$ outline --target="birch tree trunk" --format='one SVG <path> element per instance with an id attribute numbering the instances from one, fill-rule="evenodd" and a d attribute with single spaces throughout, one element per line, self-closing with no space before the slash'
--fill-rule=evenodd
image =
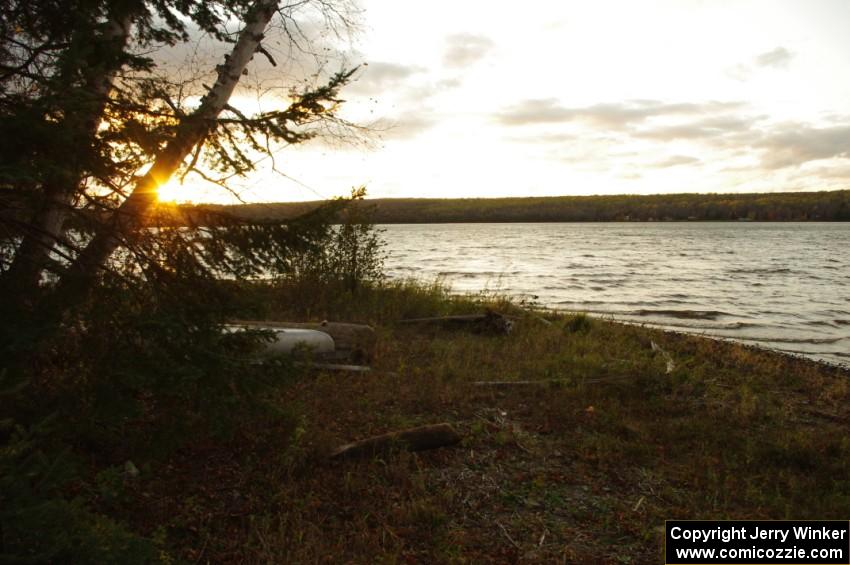
<path id="1" fill-rule="evenodd" d="M 64 164 L 62 173 L 54 173 L 47 180 L 43 188 L 42 202 L 32 221 L 29 232 L 25 234 L 8 272 L 4 276 L 7 287 L 13 289 L 16 295 L 27 300 L 35 296 L 49 254 L 64 238 L 64 225 L 75 194 L 84 178 L 83 167 L 78 161 Z M 86 90 L 92 101 L 82 113 L 66 108 L 64 112 L 69 129 L 78 132 L 74 143 L 84 145 L 91 144 L 100 124 L 120 64 L 105 64 L 87 68 Z M 128 43 L 132 14 L 127 14 L 112 20 L 100 39 L 118 53 L 123 53 Z M 114 61 L 120 61 L 122 57 L 116 56 Z"/>

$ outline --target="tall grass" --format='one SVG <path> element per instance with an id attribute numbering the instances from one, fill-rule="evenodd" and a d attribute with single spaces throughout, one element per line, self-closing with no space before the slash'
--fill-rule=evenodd
<path id="1" fill-rule="evenodd" d="M 439 280 L 424 282 L 412 279 L 397 279 L 372 282 L 364 281 L 353 291 L 344 283 L 324 283 L 309 279 L 284 279 L 270 283 L 247 286 L 245 291 L 253 296 L 255 309 L 270 319 L 288 320 L 325 320 L 359 322 L 371 324 L 385 324 L 408 318 L 450 315 L 480 312 L 487 307 L 512 311 L 518 308 L 506 297 L 494 294 L 453 294 L 449 286 Z"/>

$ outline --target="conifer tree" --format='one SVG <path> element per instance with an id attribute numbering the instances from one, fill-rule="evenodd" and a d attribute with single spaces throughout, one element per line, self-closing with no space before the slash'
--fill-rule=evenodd
<path id="1" fill-rule="evenodd" d="M 343 0 L 220 0 L 211 2 L 195 0 L 54 0 L 33 2 L 14 0 L 0 9 L 0 188 L 5 209 L 0 219 L 0 288 L 10 300 L 7 317 L 39 318 L 45 326 L 54 326 L 63 314 L 85 299 L 104 272 L 136 277 L 138 284 L 161 283 L 164 274 L 207 278 L 248 275 L 284 269 L 292 246 L 310 245 L 324 228 L 316 218 L 304 218 L 298 229 L 280 222 L 248 222 L 217 212 L 178 217 L 157 207 L 156 190 L 175 174 L 216 172 L 221 177 L 246 174 L 274 145 L 301 143 L 315 136 L 315 123 L 324 121 L 350 126 L 336 116 L 339 89 L 351 78 L 353 70 L 341 70 L 309 88 L 294 87 L 278 109 L 249 116 L 228 103 L 254 58 L 261 57 L 277 65 L 264 43 L 272 26 L 300 50 L 305 48 L 299 37 L 303 24 L 319 21 L 337 31 L 351 28 L 354 9 Z M 212 82 L 179 83 L 158 70 L 150 54 L 163 47 L 189 41 L 195 29 L 229 49 L 213 72 Z"/>
<path id="2" fill-rule="evenodd" d="M 103 514 L 96 501 L 98 482 L 124 464 L 115 454 L 132 453 L 136 464 L 200 436 L 231 433 L 243 415 L 272 419 L 284 416 L 263 404 L 263 391 L 294 369 L 284 364 L 250 362 L 263 334 L 224 332 L 222 326 L 240 308 L 239 282 L 252 276 L 287 272 L 297 256 L 326 242 L 338 203 L 289 222 L 250 220 L 200 206 L 187 212 L 157 203 L 157 188 L 173 176 L 191 173 L 222 178 L 246 174 L 276 146 L 310 141 L 319 126 L 350 126 L 338 117 L 339 91 L 353 75 L 346 68 L 304 84 L 301 75 L 290 75 L 292 88 L 271 111 L 250 114 L 229 101 L 258 59 L 277 64 L 270 40 L 273 33 L 296 49 L 309 49 L 300 31 L 322 24 L 343 31 L 352 25 L 353 8 L 343 0 L 12 0 L 0 3 L 0 357 L 0 562 L 152 562 L 156 546 Z M 187 43 L 200 36 L 227 52 L 215 67 L 187 82 L 157 67 L 157 51 Z M 275 67 L 275 73 L 286 78 L 287 68 Z"/>

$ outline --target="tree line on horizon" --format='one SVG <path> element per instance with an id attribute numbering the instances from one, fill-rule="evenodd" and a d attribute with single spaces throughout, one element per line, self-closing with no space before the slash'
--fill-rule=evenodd
<path id="1" fill-rule="evenodd" d="M 406 223 L 517 222 L 696 221 L 850 221 L 850 189 L 836 191 L 736 194 L 680 194 L 634 195 L 439 199 L 427 198 L 373 199 L 355 204 L 369 209 L 371 221 L 381 224 Z M 297 217 L 318 207 L 322 202 L 244 204 L 233 206 L 210 206 L 215 209 L 226 209 L 245 219 L 276 219 Z M 184 211 L 207 209 L 210 205 L 183 206 Z"/>

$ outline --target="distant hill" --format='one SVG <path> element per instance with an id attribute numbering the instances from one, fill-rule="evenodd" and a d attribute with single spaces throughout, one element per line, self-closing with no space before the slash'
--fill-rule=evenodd
<path id="1" fill-rule="evenodd" d="M 449 199 L 416 198 L 367 200 L 357 204 L 371 209 L 371 220 L 378 224 L 407 223 L 521 222 L 672 221 L 850 221 L 850 190 L 822 192 L 731 194 L 687 194 L 539 197 Z M 230 206 L 204 206 L 224 210 L 247 218 L 284 219 L 292 218 L 316 208 L 321 202 L 273 203 Z"/>

